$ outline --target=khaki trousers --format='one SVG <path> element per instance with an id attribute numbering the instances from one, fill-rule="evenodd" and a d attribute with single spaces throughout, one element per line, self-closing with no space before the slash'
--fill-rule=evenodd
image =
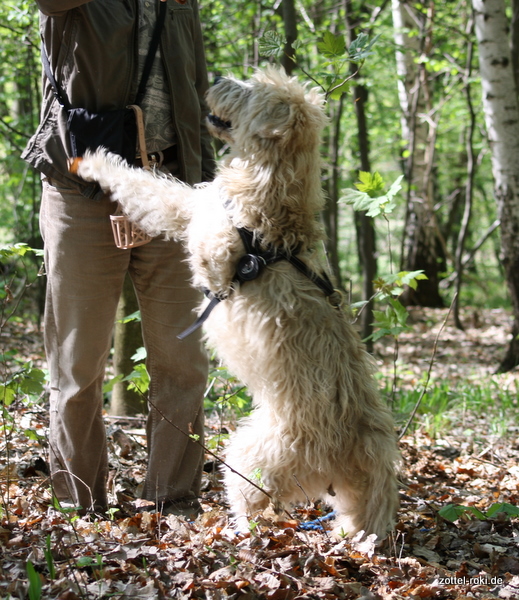
<path id="1" fill-rule="evenodd" d="M 147 426 L 148 466 L 143 495 L 146 499 L 157 501 L 193 498 L 199 494 L 203 458 L 202 447 L 184 434 L 192 432 L 203 437 L 203 394 L 207 379 L 208 362 L 198 332 L 180 342 L 175 336 L 193 322 L 193 308 L 200 299 L 199 293 L 190 286 L 190 276 L 183 249 L 178 243 L 157 238 L 145 245 L 129 250 L 118 249 L 114 243 L 109 216 L 117 206 L 106 197 L 99 201 L 86 199 L 77 192 L 46 180 L 43 184 L 40 224 L 45 244 L 45 261 L 47 276 L 47 294 L 44 324 L 45 344 L 50 373 L 50 459 L 55 494 L 60 499 L 71 500 L 86 509 L 107 507 L 106 483 L 108 470 L 106 435 L 102 417 L 102 387 L 106 360 L 111 347 L 114 319 L 126 272 L 131 276 L 139 302 L 150 383 L 149 395 L 150 409 Z M 181 432 L 168 421 L 174 422 Z"/>

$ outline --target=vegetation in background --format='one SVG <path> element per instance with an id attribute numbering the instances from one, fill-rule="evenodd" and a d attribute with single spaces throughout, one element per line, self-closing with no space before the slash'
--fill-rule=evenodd
<path id="1" fill-rule="evenodd" d="M 390 400 L 400 431 L 416 411 L 402 446 L 406 471 L 401 518 L 386 557 L 377 558 L 374 546 L 342 542 L 336 548 L 326 535 L 292 533 L 293 522 L 272 530 L 258 520 L 249 542 L 232 542 L 214 464 L 206 502 L 212 503 L 203 524 L 187 526 L 144 513 L 122 518 L 115 506 L 105 518 L 80 519 L 52 504 L 45 466 L 46 372 L 39 357 L 14 349 L 10 333 L 39 322 L 42 306 L 41 254 L 28 249 L 41 247 L 38 230 L 40 178 L 18 158 L 39 120 L 41 68 L 36 4 L 31 0 L 5 0 L 0 7 L 0 424 L 2 444 L 0 513 L 4 560 L 0 573 L 0 590 L 10 589 L 7 597 L 155 597 L 175 590 L 187 596 L 231 597 L 251 591 L 251 597 L 367 597 L 370 592 L 432 597 L 456 598 L 457 591 L 434 583 L 448 572 L 465 578 L 471 568 L 492 575 L 519 571 L 511 524 L 518 517 L 516 484 L 512 464 L 519 398 L 516 380 L 502 377 L 452 376 L 448 370 L 426 373 L 433 356 L 426 342 L 414 364 L 408 354 L 396 353 L 394 345 L 418 347 L 424 340 L 415 331 L 421 325 L 428 331 L 438 325 L 425 313 L 421 324 L 399 300 L 403 289 L 416 290 L 427 274 L 405 266 L 406 226 L 410 217 L 410 200 L 421 192 L 410 176 L 415 142 L 403 134 L 396 52 L 407 49 L 409 72 L 427 93 L 407 116 L 412 127 L 422 126 L 429 207 L 434 220 L 439 293 L 445 306 L 452 302 L 460 259 L 464 264 L 459 300 L 465 325 L 481 309 L 510 307 L 504 279 L 488 140 L 485 131 L 477 57 L 473 52 L 472 7 L 469 1 L 408 3 L 417 24 L 406 33 L 418 44 L 400 47 L 389 2 L 383 0 L 230 2 L 200 0 L 211 77 L 229 73 L 244 79 L 261 64 L 281 62 L 301 79 L 324 90 L 330 122 L 323 144 L 323 182 L 330 201 L 323 219 L 332 243 L 326 249 L 341 285 L 351 289 L 354 309 L 365 311 L 367 300 L 374 299 L 370 333 L 376 354 L 392 365 L 379 375 L 381 390 Z M 251 398 L 240 382 L 214 361 L 204 401 L 208 423 L 207 448 L 219 455 L 236 420 L 251 410 Z M 117 474 L 111 492 L 122 507 L 145 466 L 145 452 L 129 416 L 131 444 L 117 450 L 115 425 L 108 428 L 111 461 Z M 461 253 L 460 236 L 467 197 L 469 137 L 473 155 L 471 213 Z M 376 271 L 372 292 L 367 292 L 364 241 L 371 228 Z M 148 381 L 142 353 L 135 355 L 136 369 L 127 379 L 141 395 L 146 393 Z M 471 359 L 440 336 L 439 347 L 447 363 Z M 322 514 L 311 504 L 295 515 L 302 520 Z M 477 343 L 470 338 L 470 351 L 477 352 Z M 464 593 L 479 594 L 468 586 Z"/>

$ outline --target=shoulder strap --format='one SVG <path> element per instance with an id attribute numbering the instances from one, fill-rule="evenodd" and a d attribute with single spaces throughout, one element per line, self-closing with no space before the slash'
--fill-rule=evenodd
<path id="1" fill-rule="evenodd" d="M 160 40 L 161 33 L 164 25 L 167 8 L 167 1 L 159 1 L 159 13 L 144 66 L 136 97 L 135 102 L 134 103 L 138 105 L 142 102 L 146 92 L 146 86 L 152 67 Z"/>
<path id="2" fill-rule="evenodd" d="M 42 40 L 41 49 L 42 61 L 45 73 L 54 90 L 54 95 L 60 105 L 68 111 L 72 108 L 66 96 L 61 88 L 57 82 L 52 72 L 47 54 L 44 44 Z"/>
<path id="3" fill-rule="evenodd" d="M 140 81 L 136 98 L 134 104 L 140 104 L 146 92 L 146 86 L 151 70 L 157 49 L 159 44 L 167 10 L 167 1 L 160 1 L 159 15 L 156 23 Z M 44 43 L 42 42 L 41 50 L 43 67 L 46 75 L 53 88 L 55 97 L 60 105 L 68 111 L 72 109 L 70 102 L 53 75 Z"/>

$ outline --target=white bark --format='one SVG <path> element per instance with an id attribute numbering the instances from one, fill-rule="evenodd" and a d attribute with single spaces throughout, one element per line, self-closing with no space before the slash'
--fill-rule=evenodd
<path id="1" fill-rule="evenodd" d="M 402 267 L 407 270 L 424 269 L 429 277 L 429 281 L 421 283 L 422 295 L 408 299 L 428 306 L 426 296 L 434 307 L 441 304 L 438 288 L 437 229 L 433 209 L 433 190 L 432 169 L 435 147 L 435 125 L 428 116 L 431 106 L 430 96 L 428 88 L 428 75 L 424 65 L 419 64 L 418 59 L 423 55 L 427 55 L 431 42 L 430 27 L 435 4 L 431 0 L 427 15 L 417 11 L 409 0 L 392 0 L 392 12 L 395 42 L 397 46 L 396 56 L 399 98 L 402 112 L 402 138 L 408 142 L 408 155 L 406 169 L 409 188 L 407 201 L 408 205 L 406 218 L 402 251 Z M 410 30 L 419 31 L 414 35 L 409 35 Z"/>
<path id="2" fill-rule="evenodd" d="M 480 72 L 481 76 L 486 127 L 492 152 L 492 164 L 496 187 L 514 185 L 519 173 L 519 107 L 512 66 L 511 53 L 509 43 L 509 23 L 506 16 L 504 0 L 472 0 L 475 13 L 475 29 L 478 42 Z"/>
<path id="3" fill-rule="evenodd" d="M 417 85 L 417 66 L 414 59 L 420 55 L 420 42 L 418 36 L 409 36 L 408 31 L 419 26 L 413 20 L 406 4 L 398 0 L 392 0 L 392 14 L 394 30 L 394 38 L 396 45 L 396 61 L 398 80 L 398 90 L 399 100 L 402 112 L 402 130 L 404 139 L 409 139 L 409 134 L 408 123 L 410 116 L 413 103 L 412 97 L 419 89 Z"/>
<path id="4" fill-rule="evenodd" d="M 495 185 L 495 194 L 501 222 L 501 232 L 503 256 L 503 262 L 514 309 L 514 332 L 519 333 L 519 106 L 512 64 L 509 36 L 509 23 L 506 16 L 504 0 L 472 0 L 475 16 L 475 28 L 479 51 L 480 72 L 482 81 L 483 103 L 487 131 L 492 153 L 492 167 Z M 519 360 L 519 343 L 513 339 L 506 360 Z"/>

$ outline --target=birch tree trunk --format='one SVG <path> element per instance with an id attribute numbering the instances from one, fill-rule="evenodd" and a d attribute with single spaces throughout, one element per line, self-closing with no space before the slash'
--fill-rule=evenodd
<path id="1" fill-rule="evenodd" d="M 479 59 L 486 127 L 492 154 L 492 168 L 494 180 L 494 191 L 501 223 L 501 236 L 502 260 L 514 311 L 514 320 L 512 330 L 512 339 L 506 355 L 499 368 L 499 372 L 509 371 L 519 364 L 519 152 L 519 107 L 509 43 L 510 25 L 505 12 L 505 0 L 472 0 L 475 16 L 475 28 L 479 51 Z"/>
<path id="2" fill-rule="evenodd" d="M 431 43 L 430 32 L 434 10 L 434 2 L 429 0 L 428 14 L 417 11 L 409 0 L 392 0 L 392 14 L 395 33 L 397 70 L 399 77 L 398 86 L 402 117 L 401 121 L 403 139 L 408 142 L 408 156 L 405 162 L 406 177 L 408 185 L 407 210 L 405 222 L 401 264 L 402 268 L 411 271 L 423 269 L 429 280 L 421 281 L 416 291 L 409 288 L 402 299 L 405 304 L 416 304 L 421 306 L 442 307 L 443 303 L 439 290 L 439 273 L 443 269 L 441 263 L 442 256 L 440 250 L 442 246 L 433 209 L 433 188 L 432 167 L 434 158 L 435 128 L 426 117 L 431 107 L 426 68 L 424 64 L 417 64 L 416 58 L 426 54 Z M 418 35 L 407 35 L 410 30 L 418 30 Z"/>

